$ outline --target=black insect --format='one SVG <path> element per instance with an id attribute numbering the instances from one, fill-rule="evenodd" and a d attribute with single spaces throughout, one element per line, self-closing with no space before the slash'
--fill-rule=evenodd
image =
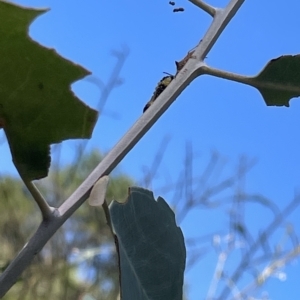
<path id="1" fill-rule="evenodd" d="M 174 78 L 174 76 L 170 74 L 166 73 L 169 75 L 164 77 L 159 81 L 159 82 L 156 87 L 154 92 L 150 100 L 146 105 L 143 110 L 144 113 L 153 103 L 156 99 L 166 88 L 171 82 Z"/>
<path id="2" fill-rule="evenodd" d="M 184 8 L 177 8 L 173 9 L 173 12 L 183 12 L 184 10 Z"/>
<path id="3" fill-rule="evenodd" d="M 175 2 L 171 1 L 169 1 L 169 4 L 173 6 L 175 5 Z"/>

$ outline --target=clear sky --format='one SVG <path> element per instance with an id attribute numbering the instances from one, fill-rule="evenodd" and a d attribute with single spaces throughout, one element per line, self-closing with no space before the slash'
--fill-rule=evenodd
<path id="1" fill-rule="evenodd" d="M 144 106 L 151 96 L 158 81 L 164 76 L 162 72 L 175 73 L 175 60 L 181 60 L 200 40 L 210 24 L 211 18 L 187 1 L 176 1 L 176 7 L 184 7 L 184 13 L 173 13 L 168 1 L 105 1 L 87 0 L 83 1 L 29 0 L 15 0 L 24 6 L 51 7 L 50 11 L 38 18 L 30 28 L 31 36 L 43 45 L 54 48 L 63 56 L 83 66 L 105 82 L 114 66 L 115 60 L 110 50 L 121 50 L 125 46 L 131 51 L 121 73 L 124 83 L 113 91 L 89 143 L 89 147 L 96 147 L 103 151 L 108 151 L 141 115 Z M 200 175 L 207 163 L 211 150 L 217 150 L 227 162 L 225 175 L 234 172 L 238 158 L 243 155 L 258 161 L 247 177 L 245 190 L 263 194 L 282 208 L 300 191 L 300 147 L 298 130 L 300 123 L 300 99 L 293 99 L 289 108 L 283 107 L 267 107 L 258 91 L 248 86 L 211 77 L 204 76 L 197 79 L 184 91 L 155 125 L 121 163 L 121 170 L 139 180 L 144 175 L 143 170 L 150 166 L 161 143 L 166 136 L 170 138 L 160 170 L 151 187 L 155 195 L 167 198 L 168 194 L 156 193 L 156 189 L 177 178 L 183 167 L 186 141 L 190 141 L 197 156 L 193 166 L 195 176 Z M 206 62 L 214 67 L 247 75 L 256 75 L 270 59 L 286 54 L 300 54 L 299 25 L 300 4 L 299 0 L 275 1 L 254 0 L 245 2 L 208 55 Z M 205 299 L 217 256 L 211 252 L 206 261 L 202 261 L 186 274 L 189 300 Z M 213 212 L 199 210 L 186 218 L 182 225 L 186 237 L 198 236 L 226 226 L 225 217 L 216 218 Z M 266 286 L 272 300 L 291 299 L 300 299 L 299 275 L 300 268 L 295 261 L 287 270 L 287 281 L 281 282 L 274 277 Z M 73 89 L 80 98 L 95 108 L 101 91 L 86 79 L 73 85 Z M 268 211 L 257 205 L 249 207 L 250 213 L 247 217 L 251 226 L 257 230 L 271 221 Z M 7 146 L 0 144 L 1 173 L 15 173 Z M 290 217 L 296 231 L 300 234 L 299 210 Z M 75 142 L 64 142 L 64 158 L 66 162 Z M 214 0 L 209 3 L 223 7 L 228 1 Z M 118 117 L 113 119 L 108 112 L 114 112 Z"/>

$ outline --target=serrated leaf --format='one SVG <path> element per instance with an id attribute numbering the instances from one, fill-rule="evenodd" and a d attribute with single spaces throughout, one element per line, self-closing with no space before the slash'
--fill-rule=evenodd
<path id="1" fill-rule="evenodd" d="M 117 237 L 120 257 L 121 287 L 122 300 L 182 300 L 183 273 L 185 268 L 186 252 L 183 235 L 181 229 L 176 225 L 174 212 L 170 208 L 163 198 L 159 197 L 156 202 L 152 192 L 141 188 L 133 187 L 129 189 L 129 196 L 127 202 L 122 204 L 115 201 L 111 202 L 110 209 L 111 219 L 115 233 Z"/>
<path id="2" fill-rule="evenodd" d="M 265 67 L 257 76 L 250 78 L 250 84 L 258 89 L 262 95 L 265 101 L 268 106 L 285 106 L 289 107 L 289 102 L 291 98 L 300 96 L 300 55 L 285 55 L 271 60 Z"/>
<path id="3" fill-rule="evenodd" d="M 28 34 L 28 27 L 33 20 L 48 10 L 40 10 L 24 8 L 0 0 L 0 128 L 4 129 L 10 148 L 15 166 L 22 175 L 30 180 L 38 179 L 47 176 L 50 163 L 50 144 L 57 143 L 67 139 L 88 138 L 90 137 L 97 118 L 97 112 L 80 101 L 72 92 L 70 88 L 71 83 L 89 74 L 87 70 L 61 57 L 52 49 L 46 48 L 31 40 Z"/>

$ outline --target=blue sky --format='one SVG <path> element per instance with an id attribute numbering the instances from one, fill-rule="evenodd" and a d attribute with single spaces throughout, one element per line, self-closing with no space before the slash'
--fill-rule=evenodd
<path id="1" fill-rule="evenodd" d="M 63 56 L 85 67 L 105 82 L 114 66 L 115 58 L 111 56 L 111 50 L 121 50 L 124 46 L 131 50 L 121 73 L 124 83 L 113 91 L 105 108 L 106 114 L 100 117 L 92 139 L 89 143 L 90 148 L 96 147 L 102 151 L 108 151 L 141 115 L 144 106 L 151 96 L 158 81 L 164 76 L 162 72 L 175 73 L 174 61 L 182 59 L 199 41 L 210 24 L 210 17 L 187 1 L 176 1 L 176 6 L 185 8 L 184 13 L 173 13 L 168 1 L 102 1 L 89 0 L 83 1 L 17 0 L 22 6 L 51 7 L 50 11 L 38 18 L 30 28 L 30 35 L 43 45 L 54 48 Z M 177 178 L 183 166 L 186 141 L 192 142 L 197 158 L 193 165 L 195 176 L 200 175 L 207 162 L 211 150 L 217 150 L 227 162 L 226 175 L 234 172 L 238 158 L 243 155 L 256 159 L 257 163 L 247 176 L 246 187 L 247 192 L 258 192 L 273 200 L 280 208 L 284 207 L 300 189 L 300 147 L 298 130 L 300 123 L 300 99 L 293 99 L 289 108 L 283 107 L 267 107 L 258 91 L 248 86 L 203 75 L 194 81 L 178 98 L 161 118 L 121 163 L 121 170 L 139 180 L 144 174 L 142 170 L 150 166 L 158 147 L 167 135 L 170 139 L 163 161 L 156 178 L 151 186 L 156 196 L 161 195 L 167 199 L 168 195 L 156 194 L 156 189 Z M 269 60 L 284 54 L 300 54 L 300 42 L 298 36 L 300 3 L 296 0 L 288 0 L 284 3 L 254 0 L 245 2 L 208 55 L 206 62 L 214 67 L 246 75 L 256 75 Z M 204 299 L 216 260 L 215 253 L 210 253 L 205 261 L 200 261 L 186 276 L 190 300 Z M 226 219 L 216 212 L 196 210 L 182 224 L 185 236 L 200 235 L 226 226 Z M 300 299 L 299 276 L 300 266 L 295 263 L 286 269 L 288 277 L 284 283 L 273 278 L 266 286 L 272 300 Z M 73 89 L 82 100 L 95 108 L 100 95 L 99 89 L 86 80 L 73 84 Z M 268 211 L 259 206 L 249 206 L 249 224 L 256 230 L 271 220 Z M 0 144 L 1 172 L 15 174 L 7 146 Z M 75 142 L 63 142 L 63 161 L 67 162 Z M 300 221 L 295 212 L 290 218 L 296 231 L 300 234 Z M 214 0 L 210 4 L 223 7 L 228 1 Z M 119 117 L 113 120 L 107 112 L 115 112 Z"/>

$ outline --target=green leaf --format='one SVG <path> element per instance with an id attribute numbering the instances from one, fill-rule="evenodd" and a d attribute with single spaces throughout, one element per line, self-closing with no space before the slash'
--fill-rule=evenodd
<path id="1" fill-rule="evenodd" d="M 183 273 L 185 268 L 186 252 L 183 235 L 181 229 L 176 225 L 175 216 L 173 212 L 163 198 L 159 197 L 156 202 L 152 192 L 141 188 L 133 187 L 129 191 L 128 201 L 123 204 L 113 201 L 110 206 L 111 219 L 118 242 L 120 258 L 121 286 L 121 294 L 123 300 L 161 300 L 182 300 Z"/>
<path id="2" fill-rule="evenodd" d="M 294 97 L 300 97 L 300 55 L 285 55 L 271 60 L 259 74 L 255 77 L 250 78 L 250 84 L 258 89 L 262 95 L 265 101 L 268 106 L 285 106 L 289 107 L 289 100 Z"/>
<path id="3" fill-rule="evenodd" d="M 12 155 L 13 161 L 20 174 L 30 180 L 38 179 L 47 176 L 50 163 L 50 144 L 57 143 L 67 139 L 76 138 L 90 138 L 97 119 L 97 112 L 86 105 L 77 98 L 70 89 L 70 84 L 89 74 L 87 70 L 61 57 L 52 49 L 46 48 L 31 40 L 28 34 L 28 27 L 33 20 L 47 10 L 26 9 L 0 0 L 0 128 L 4 129 Z"/>

